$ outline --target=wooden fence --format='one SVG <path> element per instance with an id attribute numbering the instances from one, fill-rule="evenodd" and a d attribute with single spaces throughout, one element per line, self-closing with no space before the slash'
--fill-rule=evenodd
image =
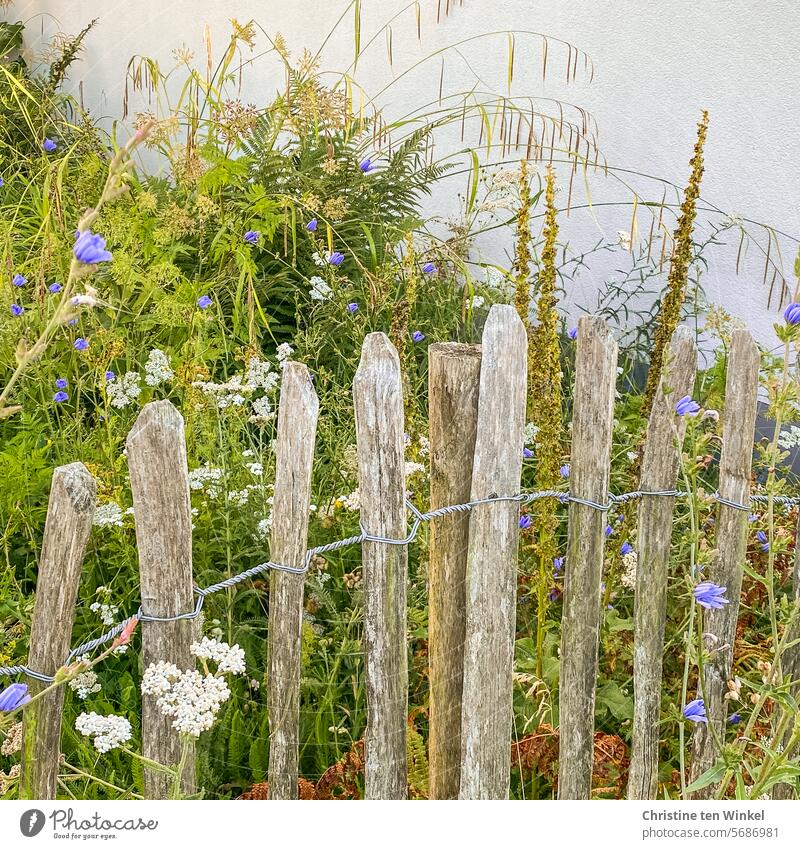
<path id="1" fill-rule="evenodd" d="M 526 404 L 527 343 L 525 330 L 513 307 L 497 305 L 491 308 L 480 346 L 447 343 L 430 345 L 429 358 L 431 514 L 417 514 L 410 534 L 405 494 L 402 378 L 398 354 L 384 333 L 366 337 L 353 385 L 358 455 L 365 604 L 363 636 L 367 708 L 365 784 L 367 798 L 406 798 L 408 646 L 406 636 L 407 549 L 421 520 L 430 520 L 430 783 L 431 798 L 495 799 L 508 797 L 511 770 L 512 706 L 521 478 Z M 618 347 L 600 317 L 583 317 L 578 325 L 566 568 L 561 636 L 559 695 L 560 737 L 558 797 L 588 799 L 591 789 L 602 578 Z M 278 425 L 271 558 L 296 570 L 271 572 L 268 649 L 269 777 L 271 798 L 297 798 L 303 585 L 318 401 L 306 366 L 288 361 L 283 370 Z M 697 359 L 692 335 L 679 329 L 672 340 L 664 376 L 650 416 L 641 468 L 635 613 L 633 742 L 628 797 L 654 799 L 656 790 L 669 553 L 676 486 L 685 421 L 675 413 L 675 400 L 691 392 Z M 154 618 L 141 624 L 143 662 L 162 660 L 189 667 L 193 622 L 171 618 L 194 610 L 190 497 L 182 416 L 168 401 L 146 404 L 127 439 L 139 558 L 142 613 Z M 730 604 L 720 611 L 703 611 L 705 640 L 719 648 L 704 668 L 709 722 L 721 729 L 725 720 L 723 690 L 730 676 L 743 566 L 759 364 L 757 348 L 746 331 L 735 331 L 730 352 L 720 469 L 717 553 L 710 577 L 727 586 Z M 82 561 L 95 507 L 95 482 L 79 462 L 55 470 L 41 554 L 29 663 L 43 673 L 54 674 L 68 652 Z M 25 798 L 55 798 L 63 687 L 25 711 L 21 793 Z M 167 765 L 178 761 L 178 737 L 149 696 L 143 696 L 142 743 L 144 755 Z M 694 776 L 716 758 L 715 736 L 699 725 L 692 742 Z M 145 773 L 145 795 L 159 798 L 167 793 L 163 774 Z M 475 501 L 469 510 L 438 509 Z M 184 790 L 195 787 L 190 767 Z"/>

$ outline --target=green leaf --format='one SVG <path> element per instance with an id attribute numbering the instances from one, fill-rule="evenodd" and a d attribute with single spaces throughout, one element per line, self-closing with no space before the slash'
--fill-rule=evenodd
<path id="1" fill-rule="evenodd" d="M 723 776 L 726 769 L 726 765 L 724 760 L 720 759 L 686 788 L 686 793 L 691 793 L 709 786 L 719 781 Z"/>

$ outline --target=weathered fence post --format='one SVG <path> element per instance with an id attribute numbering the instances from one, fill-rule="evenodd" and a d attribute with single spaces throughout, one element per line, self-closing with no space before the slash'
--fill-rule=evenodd
<path id="1" fill-rule="evenodd" d="M 38 570 L 35 605 L 31 630 L 28 666 L 34 670 L 51 676 L 63 665 L 69 652 L 76 600 L 85 550 L 93 522 L 96 499 L 95 481 L 84 465 L 76 462 L 54 470 Z M 25 799 L 55 799 L 60 755 L 61 722 L 65 695 L 63 685 L 23 709 L 23 737 L 19 797 Z M 30 681 L 28 687 L 33 695 L 48 686 L 40 681 Z"/>
<path id="2" fill-rule="evenodd" d="M 570 504 L 561 637 L 561 666 L 559 690 L 560 741 L 558 799 L 589 799 L 591 791 L 595 697 L 598 657 L 602 573 L 606 514 L 595 507 L 572 500 Z M 570 493 L 574 497 L 599 504 L 608 503 L 611 443 L 616 379 L 617 345 L 605 323 L 597 316 L 583 316 L 578 325 L 570 481 Z"/>
<path id="3" fill-rule="evenodd" d="M 367 690 L 367 722 L 365 740 L 365 796 L 370 799 L 404 799 L 407 795 L 407 754 L 406 750 L 408 669 L 406 631 L 407 546 L 380 541 L 384 539 L 404 539 L 407 535 L 405 500 L 404 422 L 400 364 L 397 351 L 384 333 L 371 333 L 365 339 L 353 386 L 357 438 L 362 529 L 373 538 L 362 543 L 363 578 L 365 595 L 364 647 Z"/>
<path id="4" fill-rule="evenodd" d="M 462 706 L 461 799 L 502 799 L 508 796 L 510 777 L 514 647 L 515 641 L 519 502 L 500 501 L 475 507 L 470 517 L 467 569 L 465 645 Z M 524 326 L 512 305 L 493 305 L 483 332 L 477 429 L 472 476 L 471 500 L 517 495 L 520 489 L 527 386 L 527 338 Z"/>
<path id="5" fill-rule="evenodd" d="M 627 793 L 628 799 L 655 799 L 657 791 L 659 724 L 669 559 L 675 498 L 645 494 L 640 501 L 638 527 L 638 561 L 636 574 L 634 644 L 634 711 L 631 761 Z M 693 335 L 687 328 L 677 327 L 671 340 L 666 367 L 655 397 L 649 420 L 639 486 L 645 493 L 675 490 L 681 459 L 681 450 L 686 424 L 685 418 L 677 416 L 675 409 L 676 401 L 691 393 L 695 376 L 697 355 Z"/>
<path id="6" fill-rule="evenodd" d="M 466 571 L 469 536 L 469 512 L 455 512 L 431 520 L 429 562 L 429 670 L 430 692 L 429 733 L 429 791 L 431 799 L 456 799 L 459 793 L 461 749 L 461 708 L 465 633 Z M 432 509 L 470 501 L 473 458 L 477 430 L 481 353 L 480 346 L 455 343 L 440 343 L 429 346 L 430 499 Z"/>
<path id="7" fill-rule="evenodd" d="M 192 566 L 192 521 L 183 417 L 168 400 L 149 402 L 141 411 L 127 438 L 127 454 L 133 500 L 140 573 L 142 612 L 145 616 L 170 617 L 191 612 L 194 608 Z M 189 649 L 193 636 L 193 621 L 186 619 L 174 621 L 141 621 L 143 667 L 160 660 L 173 663 L 180 669 L 194 668 L 194 661 Z M 163 716 L 153 695 L 142 695 L 142 747 L 144 756 L 165 765 L 176 766 L 181 756 L 181 743 L 170 718 Z M 144 769 L 145 794 L 147 798 L 164 798 L 169 793 L 170 777 L 152 770 Z M 190 752 L 183 777 L 183 791 L 188 794 L 195 792 L 194 753 Z"/>
<path id="8" fill-rule="evenodd" d="M 276 472 L 272 514 L 272 538 L 270 559 L 276 563 L 302 569 L 306 564 L 306 557 L 313 460 L 319 404 L 308 368 L 301 363 L 286 361 L 283 366 L 276 447 Z M 269 665 L 268 692 L 270 739 L 268 778 L 270 799 L 296 799 L 298 794 L 299 726 L 299 707 L 301 664 L 301 639 L 305 575 L 273 570 L 270 577 L 268 650 Z"/>
<path id="9" fill-rule="evenodd" d="M 731 672 L 746 549 L 746 540 L 750 508 L 749 501 L 760 360 L 759 351 L 750 334 L 743 329 L 733 332 L 727 371 L 723 426 L 723 443 L 720 461 L 719 498 L 732 502 L 735 506 L 721 502 L 718 506 L 716 529 L 716 555 L 703 579 L 726 587 L 729 603 L 722 608 L 702 610 L 704 649 L 708 656 L 704 665 L 704 681 L 699 693 L 704 698 L 708 725 L 697 724 L 693 736 L 693 754 L 690 777 L 692 782 L 712 766 L 720 752 L 715 739 L 724 740 L 726 725 L 726 705 L 723 698 Z M 696 792 L 696 798 L 711 798 L 716 790 L 713 785 Z"/>

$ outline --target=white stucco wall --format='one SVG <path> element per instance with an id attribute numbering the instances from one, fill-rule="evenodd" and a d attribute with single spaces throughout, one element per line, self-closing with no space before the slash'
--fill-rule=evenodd
<path id="1" fill-rule="evenodd" d="M 502 30 L 535 31 L 569 41 L 592 56 L 595 80 L 565 84 L 563 53 L 551 46 L 549 79 L 541 81 L 540 38 L 517 34 L 514 95 L 559 98 L 584 106 L 597 120 L 600 146 L 610 164 L 651 174 L 680 185 L 686 181 L 697 119 L 703 107 L 711 114 L 703 196 L 716 207 L 777 228 L 793 237 L 799 235 L 800 140 L 795 81 L 800 77 L 800 5 L 793 0 L 668 0 L 658 3 L 630 0 L 600 3 L 595 0 L 465 0 L 436 26 L 437 0 L 420 0 L 423 38 L 417 42 L 413 9 L 393 23 L 394 76 L 434 51 L 477 34 Z M 346 0 L 126 0 L 18 0 L 5 16 L 29 21 L 30 46 L 60 30 L 73 33 L 95 16 L 100 19 L 72 76 L 73 87 L 82 80 L 85 103 L 110 118 L 121 114 L 126 63 L 133 53 L 154 56 L 168 67 L 172 49 L 184 43 L 201 56 L 204 24 L 209 24 L 217 48 L 226 41 L 231 17 L 244 21 L 254 17 L 269 33 L 282 32 L 295 55 L 307 46 L 315 50 L 348 4 Z M 736 276 L 734 247 L 712 253 L 713 265 L 704 279 L 707 297 L 746 319 L 762 343 L 773 347 L 777 305 L 768 310 L 763 259 L 753 247 Z M 445 54 L 445 91 L 455 92 L 473 86 L 476 72 L 488 89 L 506 90 L 506 35 L 499 35 Z M 592 199 L 598 206 L 598 223 L 584 212 L 562 220 L 562 234 L 577 246 L 587 246 L 598 238 L 598 225 L 610 236 L 629 225 L 630 211 L 601 208 L 602 201 L 630 198 L 602 177 L 592 176 Z M 380 99 L 392 118 L 436 97 L 440 59 L 405 76 Z M 382 36 L 359 64 L 357 77 L 373 94 L 392 79 Z M 280 80 L 274 63 L 259 59 L 248 73 L 242 100 L 264 103 Z M 343 69 L 352 59 L 352 22 L 349 14 L 324 52 L 324 67 Z M 407 2 L 403 0 L 364 0 L 362 43 Z M 460 178 L 431 203 L 436 211 L 450 213 L 456 209 L 455 192 L 465 190 Z M 587 275 L 567 293 L 573 306 L 591 301 L 593 275 Z M 790 283 L 796 242 L 781 239 L 782 265 Z M 631 179 L 655 200 L 662 192 L 653 182 Z M 502 261 L 504 246 L 481 243 L 482 250 Z M 649 224 L 641 217 L 638 225 L 646 234 Z"/>

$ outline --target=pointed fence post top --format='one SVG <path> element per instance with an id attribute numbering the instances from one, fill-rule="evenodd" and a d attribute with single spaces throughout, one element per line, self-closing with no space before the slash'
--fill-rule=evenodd
<path id="1" fill-rule="evenodd" d="M 373 381 L 379 385 L 383 384 L 392 385 L 397 381 L 400 373 L 400 362 L 398 352 L 386 334 L 382 332 L 372 332 L 365 337 L 362 347 L 359 364 L 354 378 L 353 387 L 355 393 L 357 386 Z"/>
<path id="2" fill-rule="evenodd" d="M 184 430 L 184 420 L 182 415 L 170 401 L 166 400 L 148 402 L 141 410 L 128 435 L 126 444 L 129 449 L 145 440 L 150 432 L 161 433 L 176 432 L 182 435 Z"/>
<path id="3" fill-rule="evenodd" d="M 524 324 L 514 306 L 507 304 L 493 304 L 490 309 L 482 334 L 482 348 L 485 353 L 490 355 L 502 349 L 505 344 L 518 344 L 527 345 L 527 336 Z"/>
<path id="4" fill-rule="evenodd" d="M 82 462 L 74 462 L 57 468 L 53 472 L 51 491 L 58 487 L 63 489 L 72 508 L 77 513 L 83 513 L 95 509 L 96 485 L 94 478 Z"/>
<path id="5" fill-rule="evenodd" d="M 287 360 L 282 364 L 281 399 L 291 396 L 295 407 L 299 403 L 303 410 L 313 414 L 317 413 L 319 409 L 319 401 L 309 368 L 303 363 Z"/>

